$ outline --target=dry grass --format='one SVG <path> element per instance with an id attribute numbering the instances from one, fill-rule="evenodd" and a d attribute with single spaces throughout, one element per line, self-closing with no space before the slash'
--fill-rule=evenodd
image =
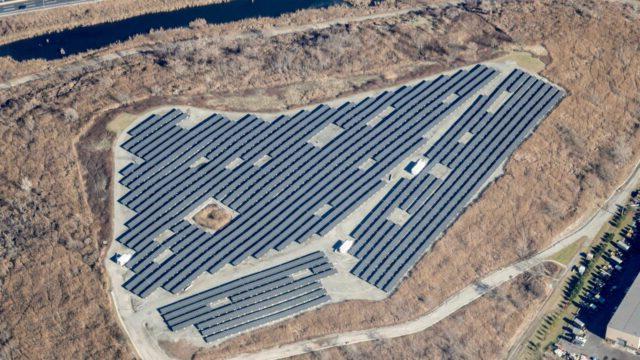
<path id="1" fill-rule="evenodd" d="M 214 203 L 206 206 L 201 210 L 195 214 L 193 218 L 194 222 L 203 227 L 212 230 L 217 230 L 221 228 L 230 222 L 233 216 L 231 212 Z"/>
<path id="2" fill-rule="evenodd" d="M 117 116 L 111 121 L 107 125 L 107 129 L 113 133 L 118 134 L 123 131 L 128 127 L 135 121 L 137 120 L 137 116 L 133 114 L 125 113 L 123 112 Z"/>
<path id="3" fill-rule="evenodd" d="M 565 265 L 569 265 L 571 261 L 582 247 L 582 246 L 585 241 L 586 237 L 582 237 L 573 243 L 552 256 L 548 259 Z"/>
<path id="4" fill-rule="evenodd" d="M 533 4 L 501 4 L 501 8 L 485 15 L 459 8 L 429 10 L 392 19 L 370 21 L 272 37 L 260 36 L 226 39 L 215 36 L 157 46 L 154 50 L 88 69 L 65 72 L 0 93 L 0 147 L 5 161 L 0 162 L 0 259 L 0 358 L 42 358 L 51 353 L 76 358 L 131 358 L 126 340 L 109 309 L 108 286 L 100 262 L 111 234 L 110 217 L 112 166 L 110 148 L 102 145 L 115 139 L 106 126 L 120 112 L 134 113 L 164 103 L 204 105 L 216 98 L 270 95 L 273 104 L 296 106 L 380 87 L 500 55 L 515 45 L 545 45 L 549 52 L 544 75 L 568 89 L 570 95 L 508 163 L 505 176 L 486 191 L 424 259 L 389 300 L 377 303 L 350 302 L 327 306 L 294 319 L 232 339 L 217 348 L 197 354 L 201 357 L 214 357 L 333 332 L 391 323 L 411 318 L 436 306 L 440 301 L 483 274 L 545 246 L 553 235 L 613 189 L 637 158 L 640 68 L 638 53 L 639 21 L 625 20 L 623 5 L 597 2 L 579 10 L 573 5 L 537 2 Z M 307 84 L 305 92 L 290 90 L 303 83 Z M 260 25 L 247 21 L 245 27 Z"/>
<path id="5" fill-rule="evenodd" d="M 513 38 L 516 44 L 531 45 L 543 43 L 549 53 L 548 60 L 552 60 L 543 74 L 569 91 L 569 95 L 519 150 L 507 165 L 505 175 L 483 193 L 481 199 L 471 206 L 414 269 L 411 274 L 387 301 L 374 303 L 357 301 L 326 306 L 315 312 L 301 315 L 295 319 L 233 339 L 218 347 L 201 353 L 202 357 L 215 357 L 336 332 L 367 328 L 407 320 L 426 312 L 463 287 L 490 272 L 547 246 L 554 236 L 585 212 L 590 210 L 596 201 L 604 199 L 629 171 L 638 157 L 640 139 L 638 131 L 640 68 L 640 59 L 632 54 L 638 52 L 638 44 L 634 39 L 640 38 L 640 22 L 621 16 L 621 5 L 598 3 L 583 7 L 558 3 L 546 4 L 537 2 L 533 4 L 502 4 L 500 9 L 482 17 Z"/>
<path id="6" fill-rule="evenodd" d="M 0 44 L 3 44 L 30 37 L 80 26 L 114 21 L 148 13 L 169 11 L 187 7 L 225 2 L 225 0 L 181 0 L 177 1 L 159 0 L 102 0 L 95 3 L 88 3 L 20 14 L 0 18 Z"/>
<path id="7" fill-rule="evenodd" d="M 267 33 L 273 30 L 281 30 L 299 26 L 304 26 L 334 19 L 347 19 L 354 16 L 363 16 L 391 11 L 398 8 L 392 2 L 386 1 L 380 5 L 373 7 L 358 7 L 336 6 L 325 9 L 312 9 L 285 14 L 277 18 L 248 19 L 220 25 L 212 24 L 207 24 L 201 19 L 195 21 L 188 27 L 178 28 L 170 30 L 154 31 L 149 34 L 139 35 L 125 42 L 113 44 L 104 48 L 66 57 L 56 61 L 33 60 L 17 62 L 9 57 L 0 57 L 0 80 L 8 81 L 22 76 L 60 68 L 64 64 L 87 68 L 91 68 L 93 64 L 82 61 L 90 54 L 96 59 L 102 54 L 112 54 L 117 51 L 124 52 L 140 49 L 148 46 L 169 44 L 187 40 L 195 41 L 205 38 L 215 39 L 262 36 L 263 32 Z M 12 36 L 0 37 L 0 44 L 36 35 L 51 30 L 43 26 L 33 26 L 29 24 L 22 32 L 18 31 Z M 44 16 L 50 16 L 54 19 L 66 18 L 64 16 L 46 11 L 26 14 L 23 20 L 28 21 Z M 10 22 L 10 28 L 18 26 L 11 22 L 20 21 L 21 17 L 0 18 L 0 28 L 3 20 Z M 191 2 L 218 3 L 226 0 L 184 0 L 183 5 Z M 57 31 L 69 27 L 70 22 L 63 22 L 52 27 Z M 116 0 L 107 0 L 96 4 L 87 4 L 83 6 L 103 6 L 100 4 L 113 4 Z M 110 16 L 96 18 L 93 22 L 98 23 L 110 20 Z M 53 10 L 70 11 L 77 8 L 72 6 Z M 181 7 L 175 2 L 170 2 L 171 6 Z M 165 4 L 166 0 L 152 0 Z M 114 14 L 119 11 L 113 8 Z M 125 7 L 123 11 L 130 9 Z"/>
<path id="8" fill-rule="evenodd" d="M 521 332 L 529 314 L 540 306 L 547 294 L 551 282 L 547 276 L 531 273 L 525 273 L 455 313 L 429 329 L 415 334 L 383 341 L 367 342 L 294 357 L 296 360 L 354 359 L 504 359 L 515 334 Z"/>
<path id="9" fill-rule="evenodd" d="M 271 38 L 255 37 L 227 40 L 216 38 L 183 43 L 171 43 L 152 52 L 133 56 L 94 68 L 63 72 L 0 93 L 0 145 L 5 161 L 0 164 L 0 213 L 3 220 L 0 224 L 0 282 L 0 304 L 1 358 L 42 358 L 55 353 L 74 358 L 128 358 L 132 356 L 125 338 L 110 310 L 107 281 L 101 263 L 111 236 L 110 212 L 111 204 L 112 155 L 107 144 L 113 141 L 115 134 L 106 128 L 118 112 L 134 113 L 166 102 L 199 105 L 224 96 L 251 96 L 260 91 L 278 97 L 280 104 L 301 105 L 339 96 L 344 92 L 355 92 L 388 85 L 405 77 L 421 76 L 455 65 L 476 62 L 495 55 L 499 49 L 478 46 L 472 52 L 460 46 L 469 39 L 458 35 L 466 30 L 452 33 L 450 52 L 439 52 L 421 48 L 424 44 L 443 37 L 429 27 L 404 26 L 404 21 L 432 14 L 405 15 L 393 21 L 371 21 L 352 26 L 336 26 L 320 31 L 282 35 Z M 435 24 L 455 18 L 470 20 L 467 31 L 491 31 L 491 27 L 458 10 L 449 14 L 433 13 Z M 310 90 L 303 94 L 287 92 L 289 85 L 308 83 Z M 341 80 L 350 85 L 323 88 L 323 83 Z M 380 75 L 391 71 L 401 74 L 390 79 Z M 366 82 L 348 80 L 364 78 L 372 79 Z"/>

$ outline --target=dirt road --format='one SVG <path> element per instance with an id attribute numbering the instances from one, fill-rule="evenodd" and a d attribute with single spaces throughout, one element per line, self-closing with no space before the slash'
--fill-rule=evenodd
<path id="1" fill-rule="evenodd" d="M 597 210 L 584 220 L 580 220 L 563 234 L 559 238 L 552 246 L 530 258 L 499 270 L 485 277 L 478 282 L 465 288 L 450 298 L 433 311 L 412 321 L 389 326 L 324 336 L 313 339 L 267 349 L 256 353 L 239 355 L 231 359 L 279 359 L 335 347 L 376 340 L 396 338 L 423 331 L 434 325 L 493 289 L 534 267 L 584 236 L 593 237 L 610 218 L 616 204 L 624 203 L 631 192 L 640 181 L 640 163 L 638 163 L 631 174 Z"/>

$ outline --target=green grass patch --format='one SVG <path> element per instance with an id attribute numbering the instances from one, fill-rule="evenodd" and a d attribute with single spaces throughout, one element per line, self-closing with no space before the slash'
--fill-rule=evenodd
<path id="1" fill-rule="evenodd" d="M 582 237 L 552 256 L 549 259 L 560 263 L 568 266 L 570 262 L 578 252 L 580 250 L 585 239 L 586 238 Z"/>
<path id="2" fill-rule="evenodd" d="M 626 212 L 617 217 L 617 221 L 608 222 L 600 229 L 590 247 L 583 251 L 593 253 L 593 260 L 588 263 L 583 275 L 572 281 L 575 271 L 570 272 L 568 277 L 561 283 L 548 302 L 555 307 L 549 309 L 547 314 L 543 317 L 536 330 L 527 341 L 535 347 L 530 347 L 517 357 L 521 359 L 530 359 L 533 351 L 533 358 L 540 358 L 553 342 L 557 342 L 565 325 L 564 318 L 572 319 L 579 309 L 574 303 L 584 291 L 589 281 L 594 274 L 598 265 L 603 265 L 608 262 L 603 255 L 611 249 L 615 249 L 614 243 L 625 240 L 620 233 L 623 228 L 632 224 L 635 212 L 628 207 Z M 586 239 L 582 238 L 548 258 L 568 266 L 577 253 L 583 249 L 582 243 Z"/>

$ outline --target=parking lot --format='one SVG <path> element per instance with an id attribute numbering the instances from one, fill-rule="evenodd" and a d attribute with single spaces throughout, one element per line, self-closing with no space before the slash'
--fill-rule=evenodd
<path id="1" fill-rule="evenodd" d="M 575 291 L 571 286 L 581 286 L 582 290 L 577 297 L 573 298 L 573 305 L 578 308 L 578 312 L 572 312 L 573 316 L 564 316 L 563 321 L 563 332 L 557 344 L 560 349 L 576 354 L 583 354 L 592 359 L 627 359 L 638 358 L 629 350 L 618 347 L 605 340 L 607 326 L 626 294 L 629 288 L 640 272 L 640 246 L 638 246 L 638 237 L 634 230 L 639 217 L 636 208 L 630 206 L 626 209 L 621 207 L 611 221 L 610 225 L 619 230 L 617 234 L 604 232 L 600 243 L 594 246 L 590 252 L 581 254 L 581 259 L 574 269 L 575 274 L 566 291 L 568 295 Z"/>

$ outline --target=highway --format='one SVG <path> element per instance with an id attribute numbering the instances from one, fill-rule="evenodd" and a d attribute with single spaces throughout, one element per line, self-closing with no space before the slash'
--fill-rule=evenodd
<path id="1" fill-rule="evenodd" d="M 19 0 L 15 1 L 0 1 L 0 16 L 12 15 L 29 11 L 39 9 L 51 8 L 60 6 L 69 5 L 76 3 L 88 2 L 93 0 Z"/>

